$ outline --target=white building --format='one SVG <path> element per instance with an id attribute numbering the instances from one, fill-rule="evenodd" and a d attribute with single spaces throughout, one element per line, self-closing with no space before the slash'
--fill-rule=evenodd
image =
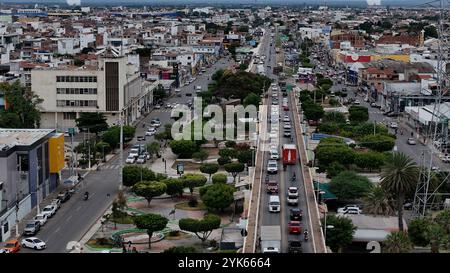
<path id="1" fill-rule="evenodd" d="M 109 49 L 99 58 L 98 67 L 86 67 L 76 68 L 36 69 L 31 71 L 32 92 L 44 99 L 42 105 L 41 128 L 53 128 L 62 131 L 75 127 L 75 119 L 79 117 L 81 112 L 103 112 L 109 125 L 118 124 L 119 114 L 123 109 L 125 123 L 130 124 L 150 109 L 153 102 L 153 89 L 155 85 L 144 81 L 135 70 L 135 65 L 128 63 L 127 57 L 117 57 L 118 53 Z"/>
<path id="2" fill-rule="evenodd" d="M 57 42 L 58 48 L 58 53 L 61 54 L 66 54 L 73 55 L 78 53 L 81 51 L 80 46 L 80 40 L 77 38 L 59 38 Z"/>

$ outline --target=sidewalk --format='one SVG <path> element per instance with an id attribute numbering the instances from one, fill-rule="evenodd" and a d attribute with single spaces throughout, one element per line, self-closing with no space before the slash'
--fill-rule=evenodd
<path id="1" fill-rule="evenodd" d="M 158 173 L 165 173 L 170 177 L 177 177 L 178 175 L 176 169 L 172 168 L 177 158 L 177 156 L 173 153 L 169 147 L 165 148 L 163 148 L 162 153 L 160 158 L 155 159 L 153 163 L 151 163 L 149 167 L 153 172 Z M 164 158 L 165 162 L 162 162 Z"/>

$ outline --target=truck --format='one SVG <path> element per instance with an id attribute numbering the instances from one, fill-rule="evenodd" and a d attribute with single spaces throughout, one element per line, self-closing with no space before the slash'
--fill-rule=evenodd
<path id="1" fill-rule="evenodd" d="M 261 226 L 261 252 L 264 253 L 281 253 L 281 228 L 278 224 L 277 226 Z"/>
<path id="2" fill-rule="evenodd" d="M 297 153 L 296 146 L 293 144 L 283 144 L 282 149 L 283 166 L 284 165 L 295 165 L 297 161 Z"/>

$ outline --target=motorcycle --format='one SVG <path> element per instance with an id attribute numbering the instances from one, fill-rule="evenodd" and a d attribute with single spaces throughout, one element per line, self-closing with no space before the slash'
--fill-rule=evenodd
<path id="1" fill-rule="evenodd" d="M 304 235 L 304 241 L 307 242 L 309 238 L 308 233 L 309 232 L 305 232 Z"/>
<path id="2" fill-rule="evenodd" d="M 89 197 L 89 193 L 87 192 L 85 192 L 84 197 L 84 201 L 87 201 Z"/>

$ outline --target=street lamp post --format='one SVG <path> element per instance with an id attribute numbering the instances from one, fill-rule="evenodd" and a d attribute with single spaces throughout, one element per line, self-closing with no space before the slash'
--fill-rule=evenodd
<path id="1" fill-rule="evenodd" d="M 164 163 L 165 170 L 165 174 L 167 174 L 167 163 L 165 159 L 163 157 L 162 160 Z"/>
<path id="2" fill-rule="evenodd" d="M 122 190 L 123 186 L 123 116 L 122 118 L 123 113 L 123 109 L 122 109 L 119 115 L 120 134 L 120 159 L 119 178 L 119 182 L 120 182 L 119 186 L 119 190 Z"/>

